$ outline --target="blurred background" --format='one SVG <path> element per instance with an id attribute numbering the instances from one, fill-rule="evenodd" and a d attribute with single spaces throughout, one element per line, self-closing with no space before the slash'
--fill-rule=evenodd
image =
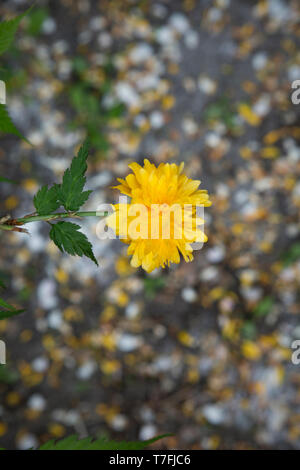
<path id="1" fill-rule="evenodd" d="M 0 279 L 5 277 L 8 288 L 1 296 L 27 311 L 14 320 L 0 322 L 0 336 L 7 344 L 7 365 L 0 368 L 0 445 L 10 449 L 24 449 L 67 434 L 104 435 L 120 440 L 147 439 L 164 432 L 175 434 L 156 447 L 191 449 L 219 449 L 300 448 L 300 366 L 291 364 L 291 343 L 300 337 L 300 230 L 299 219 L 300 197 L 300 106 L 291 104 L 292 82 L 300 77 L 300 6 L 298 0 L 154 0 L 76 0 L 35 1 L 35 8 L 23 21 L 13 47 L 1 59 L 1 79 L 6 82 L 8 108 L 18 128 L 34 144 L 33 148 L 15 137 L 1 137 L 0 174 L 19 182 L 14 186 L 1 182 L 0 215 L 22 216 L 33 211 L 32 198 L 42 184 L 58 181 L 87 133 L 91 136 L 92 146 L 86 186 L 94 191 L 85 208 L 93 211 L 101 202 L 115 202 L 119 193 L 111 189 L 117 178 L 126 176 L 130 161 L 185 162 L 186 173 L 210 192 L 213 205 L 205 211 L 208 242 L 191 263 L 183 263 L 150 275 L 130 267 L 125 246 L 119 240 L 98 241 L 95 218 L 83 220 L 83 230 L 92 242 L 100 265 L 99 269 L 89 260 L 62 255 L 49 239 L 47 223 L 28 224 L 30 235 L 1 233 Z M 1 1 L 1 19 L 16 15 L 32 5 L 28 0 Z"/>

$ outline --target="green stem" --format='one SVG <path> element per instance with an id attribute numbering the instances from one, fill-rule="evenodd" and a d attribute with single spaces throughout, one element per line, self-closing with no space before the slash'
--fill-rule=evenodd
<path id="1" fill-rule="evenodd" d="M 108 212 L 88 211 L 77 211 L 75 212 L 66 212 L 44 215 L 36 215 L 15 219 L 13 220 L 13 224 L 9 225 L 10 224 L 0 224 L 0 230 L 4 230 L 13 231 L 15 227 L 26 224 L 31 222 L 44 221 L 48 222 L 53 220 L 69 218 L 93 217 L 106 217 L 108 214 Z"/>

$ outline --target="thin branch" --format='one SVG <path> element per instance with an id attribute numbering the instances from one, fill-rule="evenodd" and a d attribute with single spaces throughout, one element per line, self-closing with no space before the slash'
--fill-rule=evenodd
<path id="1" fill-rule="evenodd" d="M 6 221 L 6 224 L 0 224 L 0 230 L 13 231 L 27 231 L 24 229 L 19 229 L 17 227 L 28 223 L 40 221 L 44 221 L 48 222 L 53 220 L 62 219 L 74 218 L 93 217 L 104 217 L 108 216 L 109 212 L 87 211 L 79 211 L 77 212 L 66 212 L 44 215 L 32 215 L 30 214 L 22 218 L 13 219 Z"/>

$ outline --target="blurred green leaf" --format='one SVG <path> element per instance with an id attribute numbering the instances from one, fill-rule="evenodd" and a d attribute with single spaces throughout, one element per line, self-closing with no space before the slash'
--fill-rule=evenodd
<path id="1" fill-rule="evenodd" d="M 33 36 L 36 36 L 40 34 L 44 21 L 49 17 L 49 13 L 48 9 L 44 8 L 36 8 L 29 14 L 28 18 L 29 20 L 27 28 L 27 33 Z"/>
<path id="2" fill-rule="evenodd" d="M 5 79 L 3 80 L 6 82 L 7 86 L 7 91 L 10 92 L 15 92 L 22 89 L 22 93 L 24 97 L 23 99 L 26 100 L 29 98 L 24 94 L 24 90 L 28 82 L 29 78 L 28 74 L 27 73 L 24 69 L 14 69 L 15 68 L 9 71 L 8 72 Z"/>
<path id="3" fill-rule="evenodd" d="M 0 104 L 0 132 L 2 133 L 9 134 L 13 134 L 19 137 L 31 145 L 30 143 L 21 133 L 16 127 L 12 121 L 7 110 L 6 105 L 2 104 Z"/>
<path id="4" fill-rule="evenodd" d="M 10 368 L 6 365 L 1 365 L 0 370 L 0 383 L 4 383 L 10 385 L 11 385 L 17 382 L 19 377 L 19 375 L 17 371 Z"/>
<path id="5" fill-rule="evenodd" d="M 108 109 L 107 113 L 107 117 L 111 119 L 113 119 L 118 118 L 122 116 L 125 110 L 125 105 L 121 103 L 118 103 L 112 107 Z"/>
<path id="6" fill-rule="evenodd" d="M 300 242 L 295 242 L 282 256 L 281 258 L 283 262 L 285 267 L 286 267 L 292 264 L 298 260 L 299 258 L 300 260 Z"/>
<path id="7" fill-rule="evenodd" d="M 50 188 L 46 185 L 41 188 L 34 197 L 34 205 L 39 215 L 44 215 L 51 214 L 60 207 L 59 194 L 59 185 L 55 184 Z"/>
<path id="8" fill-rule="evenodd" d="M 241 333 L 243 337 L 247 339 L 252 340 L 256 337 L 257 332 L 256 327 L 253 322 L 249 321 L 248 321 L 244 323 L 241 329 Z"/>
<path id="9" fill-rule="evenodd" d="M 105 437 L 95 439 L 88 437 L 79 440 L 77 435 L 72 435 L 68 437 L 58 440 L 53 439 L 47 442 L 36 450 L 142 450 L 154 443 L 166 437 L 171 436 L 171 434 L 165 434 L 153 438 L 149 440 L 145 441 L 128 442 L 124 441 L 120 442 L 109 440 Z M 6 450 L 1 448 L 0 450 Z"/>
<path id="10" fill-rule="evenodd" d="M 144 282 L 145 294 L 148 299 L 153 299 L 158 291 L 165 287 L 166 282 L 164 277 L 160 277 L 156 278 L 146 277 L 144 280 Z"/>
<path id="11" fill-rule="evenodd" d="M 111 106 L 104 105 L 105 98 L 112 88 L 112 78 L 115 72 L 115 67 L 109 63 L 103 65 L 101 70 L 104 75 L 103 80 L 96 84 L 89 79 L 89 74 L 85 73 L 88 69 L 89 65 L 84 57 L 79 56 L 74 58 L 73 63 L 73 80 L 68 90 L 68 94 L 70 102 L 75 111 L 75 115 L 71 124 L 72 128 L 83 127 L 89 136 L 92 145 L 104 155 L 109 150 L 110 146 L 106 131 L 110 121 L 111 120 L 120 118 L 123 114 L 126 108 L 123 104 L 117 101 L 113 102 Z"/>
<path id="12" fill-rule="evenodd" d="M 15 307 L 14 307 L 2 299 L 0 297 L 0 307 L 3 307 L 9 310 L 14 311 L 15 311 Z"/>
<path id="13" fill-rule="evenodd" d="M 86 180 L 85 174 L 87 169 L 87 163 L 86 163 L 89 152 L 89 143 L 87 139 L 80 148 L 76 157 L 73 158 L 70 168 L 66 170 L 63 176 L 63 181 L 61 185 L 56 185 L 59 202 L 62 204 L 67 211 L 77 211 L 87 200 L 91 192 L 92 191 L 83 191 Z"/>
<path id="14" fill-rule="evenodd" d="M 20 314 L 26 311 L 23 309 L 21 310 L 16 310 L 12 311 L 6 310 L 7 311 L 1 310 L 0 311 L 0 320 L 2 320 L 7 319 Z"/>
<path id="15" fill-rule="evenodd" d="M 0 182 L 5 182 L 13 184 L 17 184 L 16 182 L 12 180 L 5 177 L 0 176 Z"/>
<path id="16" fill-rule="evenodd" d="M 20 300 L 20 304 L 21 303 L 25 302 L 29 300 L 31 295 L 32 295 L 32 288 L 31 290 L 28 286 L 24 286 L 18 293 L 18 300 Z"/>
<path id="17" fill-rule="evenodd" d="M 5 288 L 6 286 L 5 282 L 8 277 L 6 273 L 5 272 L 0 270 L 0 287 Z"/>
<path id="18" fill-rule="evenodd" d="M 20 310 L 21 309 L 17 310 L 14 306 L 3 300 L 5 299 L 0 298 L 0 307 L 1 307 L 7 310 L 0 310 L 0 320 L 6 319 L 20 314 L 24 312 L 25 311 L 24 309 Z"/>
<path id="19" fill-rule="evenodd" d="M 105 439 L 107 438 L 102 438 L 94 440 L 90 437 L 80 439 L 75 435 L 70 436 L 59 441 L 52 440 L 46 443 L 39 448 L 39 450 L 142 450 L 161 439 L 170 435 L 171 434 L 165 434 L 154 438 L 147 441 L 133 442 L 124 442 L 126 441 L 118 442 Z"/>
<path id="20" fill-rule="evenodd" d="M 98 263 L 93 253 L 91 244 L 83 233 L 79 232 L 80 226 L 69 222 L 62 221 L 52 225 L 50 233 L 50 237 L 62 252 L 70 253 L 68 254 L 73 255 L 77 255 L 81 257 L 85 255 L 89 258 L 98 266 Z"/>
<path id="21" fill-rule="evenodd" d="M 88 66 L 87 62 L 85 59 L 85 58 L 78 56 L 73 59 L 73 69 L 76 73 L 80 74 L 87 70 Z"/>
<path id="22" fill-rule="evenodd" d="M 222 97 L 213 103 L 209 104 L 204 111 L 204 120 L 209 123 L 217 121 L 224 123 L 229 130 L 234 130 L 235 126 L 235 113 L 233 109 L 229 99 L 226 97 Z"/>

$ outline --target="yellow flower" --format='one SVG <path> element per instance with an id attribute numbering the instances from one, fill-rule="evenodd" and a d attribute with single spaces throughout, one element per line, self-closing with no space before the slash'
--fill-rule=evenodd
<path id="1" fill-rule="evenodd" d="M 149 273 L 158 267 L 180 262 L 180 252 L 187 263 L 193 259 L 193 249 L 190 243 L 207 241 L 207 237 L 199 228 L 199 223 L 204 223 L 203 219 L 198 217 L 196 207 L 207 207 L 211 205 L 207 191 L 198 189 L 200 181 L 190 179 L 182 173 L 184 164 L 161 164 L 157 167 L 145 159 L 143 168 L 138 163 L 133 163 L 128 166 L 133 172 L 124 179 L 118 179 L 120 185 L 116 186 L 122 193 L 131 198 L 130 204 L 122 203 L 114 206 L 115 212 L 107 218 L 107 223 L 125 243 L 129 244 L 128 254 L 132 255 L 131 264 L 134 268 L 141 266 Z"/>

